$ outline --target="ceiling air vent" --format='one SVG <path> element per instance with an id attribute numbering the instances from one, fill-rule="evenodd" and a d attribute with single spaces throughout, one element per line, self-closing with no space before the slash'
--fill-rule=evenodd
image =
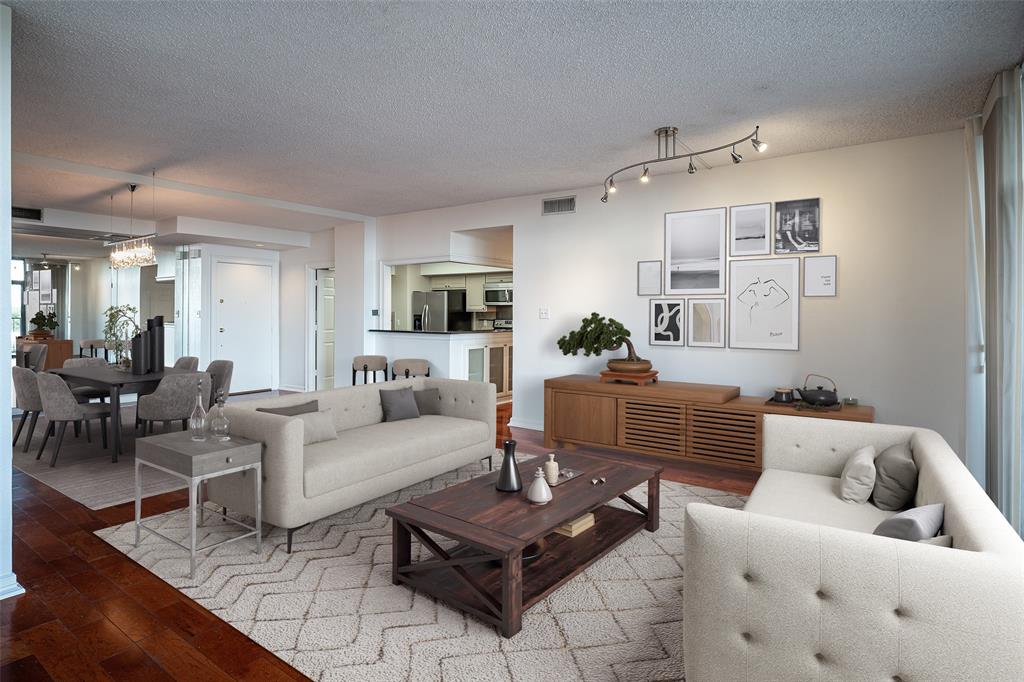
<path id="1" fill-rule="evenodd" d="M 542 200 L 542 216 L 569 213 L 574 213 L 576 205 L 576 196 L 568 196 L 566 197 L 561 197 Z"/>
<path id="2" fill-rule="evenodd" d="M 12 218 L 14 219 L 31 221 L 36 222 L 43 222 L 43 209 L 27 208 L 14 206 L 12 209 Z"/>

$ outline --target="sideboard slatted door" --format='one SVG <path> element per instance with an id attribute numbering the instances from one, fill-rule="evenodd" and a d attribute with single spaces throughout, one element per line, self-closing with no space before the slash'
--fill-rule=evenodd
<path id="1" fill-rule="evenodd" d="M 689 404 L 688 409 L 688 429 L 686 437 L 686 457 L 702 461 L 761 469 L 761 415 L 754 412 L 739 411 L 716 406 Z"/>
<path id="2" fill-rule="evenodd" d="M 628 399 L 618 399 L 617 430 L 617 445 L 623 448 L 656 455 L 682 456 L 685 439 L 686 419 L 685 405 Z"/>

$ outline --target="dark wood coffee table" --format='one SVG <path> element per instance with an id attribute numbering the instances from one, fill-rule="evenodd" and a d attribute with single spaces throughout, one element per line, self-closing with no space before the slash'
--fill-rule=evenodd
<path id="1" fill-rule="evenodd" d="M 495 490 L 496 472 L 386 509 L 392 519 L 393 541 L 392 579 L 395 585 L 403 583 L 499 627 L 505 638 L 520 632 L 524 612 L 640 530 L 657 531 L 659 524 L 659 491 L 661 467 L 641 465 L 564 452 L 557 457 L 561 466 L 581 470 L 583 475 L 553 488 L 553 500 L 544 506 L 531 505 L 524 496 L 541 457 L 519 465 L 525 488 L 520 493 L 503 493 Z M 594 511 L 596 525 L 573 539 L 552 532 L 558 526 Z M 434 557 L 413 563 L 411 559 L 411 536 L 415 536 Z M 646 507 L 630 497 L 626 492 L 646 481 L 649 487 Z M 523 550 L 539 540 L 545 545 L 538 559 L 523 565 Z M 455 548 L 444 550 L 426 531 L 459 542 Z M 636 511 L 606 505 L 619 497 Z M 594 485 L 591 480 L 604 477 L 606 483 Z"/>

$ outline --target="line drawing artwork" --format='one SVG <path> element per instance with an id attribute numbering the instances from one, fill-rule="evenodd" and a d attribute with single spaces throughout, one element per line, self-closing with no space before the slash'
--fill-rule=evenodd
<path id="1" fill-rule="evenodd" d="M 781 259 L 735 260 L 730 265 L 729 347 L 771 350 L 799 350 L 799 313 L 800 259 L 796 258 Z"/>
<path id="2" fill-rule="evenodd" d="M 750 282 L 736 297 L 737 301 L 745 306 L 748 318 L 748 323 L 753 327 L 756 310 L 774 310 L 787 303 L 791 297 L 788 291 L 774 278 L 765 279 L 763 282 L 760 277 L 755 277 L 754 281 Z"/>

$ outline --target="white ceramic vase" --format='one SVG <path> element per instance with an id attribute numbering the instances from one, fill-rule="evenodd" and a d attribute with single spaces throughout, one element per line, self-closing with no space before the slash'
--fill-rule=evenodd
<path id="1" fill-rule="evenodd" d="M 545 479 L 544 471 L 541 467 L 537 467 L 535 474 L 534 480 L 527 492 L 527 499 L 532 503 L 540 505 L 548 503 L 552 498 L 552 493 L 550 487 Z"/>
<path id="2" fill-rule="evenodd" d="M 560 466 L 555 460 L 555 453 L 548 453 L 548 461 L 544 463 L 543 468 L 546 481 L 550 485 L 555 485 L 558 481 Z"/>

